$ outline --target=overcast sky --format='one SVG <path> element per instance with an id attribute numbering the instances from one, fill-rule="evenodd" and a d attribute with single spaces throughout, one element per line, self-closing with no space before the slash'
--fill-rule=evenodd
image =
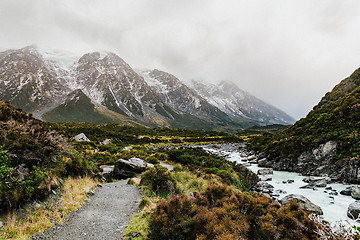
<path id="1" fill-rule="evenodd" d="M 155 68 L 170 72 L 182 80 L 199 79 L 208 82 L 227 80 L 233 81 L 241 88 L 283 110 L 297 119 L 305 116 L 319 101 L 323 95 L 360 66 L 360 0 L 267 0 L 138 0 L 0 0 L 0 48 L 20 48 L 34 43 L 41 48 L 50 48 L 71 51 L 80 54 L 92 51 L 114 51 L 134 68 Z"/>

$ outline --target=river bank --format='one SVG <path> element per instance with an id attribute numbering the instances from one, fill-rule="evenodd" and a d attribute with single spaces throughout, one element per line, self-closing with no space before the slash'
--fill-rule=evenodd
<path id="1" fill-rule="evenodd" d="M 272 178 L 266 182 L 272 185 L 278 194 L 273 198 L 279 200 L 290 194 L 299 194 L 304 196 L 316 205 L 320 206 L 324 214 L 322 215 L 323 219 L 333 224 L 340 224 L 338 223 L 360 226 L 360 223 L 350 219 L 347 215 L 348 205 L 356 201 L 352 197 L 338 194 L 343 190 L 352 185 L 339 183 L 330 183 L 325 186 L 327 187 L 304 188 L 299 188 L 307 184 L 302 180 L 306 177 L 297 173 L 284 171 L 273 171 L 273 174 L 269 175 Z M 206 150 L 223 156 L 228 160 L 242 164 L 255 173 L 257 173 L 259 169 L 264 169 L 263 167 L 259 167 L 258 164 L 254 163 L 254 155 L 246 151 L 244 144 L 221 144 L 219 145 L 211 145 L 201 146 Z"/>

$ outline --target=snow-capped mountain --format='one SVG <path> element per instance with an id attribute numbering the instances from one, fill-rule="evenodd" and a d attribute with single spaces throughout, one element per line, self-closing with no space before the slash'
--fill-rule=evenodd
<path id="1" fill-rule="evenodd" d="M 136 73 L 125 61 L 115 54 L 109 52 L 103 56 L 97 52 L 86 54 L 80 58 L 74 72 L 76 86 L 82 89 L 85 94 L 96 103 L 106 107 L 111 110 L 119 113 L 124 114 L 139 120 L 150 122 L 162 125 L 169 120 L 174 118 L 160 98 L 146 83 L 143 78 Z"/>
<path id="2" fill-rule="evenodd" d="M 211 104 L 217 107 L 224 112 L 231 116 L 242 118 L 247 118 L 260 121 L 263 125 L 274 124 L 291 124 L 295 122 L 293 118 L 282 111 L 259 99 L 247 92 L 239 88 L 238 86 L 231 82 L 222 81 L 218 85 L 205 83 L 193 80 L 191 84 L 192 84 L 194 90 Z"/>
<path id="3" fill-rule="evenodd" d="M 288 123 L 292 121 L 287 115 L 252 96 L 244 93 L 239 88 L 234 92 L 234 88 L 223 83 L 218 87 L 198 83 L 194 84 L 195 90 L 187 86 L 174 76 L 168 73 L 157 70 L 136 72 L 122 59 L 114 53 L 103 53 L 95 52 L 86 54 L 81 57 L 59 51 L 47 51 L 39 50 L 35 47 L 27 47 L 16 50 L 8 50 L 0 53 L 0 98 L 28 112 L 33 112 L 35 117 L 50 121 L 63 121 L 118 122 L 135 125 L 163 126 L 210 130 L 219 129 L 238 129 L 256 124 L 279 123 Z"/>
<path id="4" fill-rule="evenodd" d="M 10 50 L 0 53 L 0 96 L 3 100 L 11 102 L 14 106 L 21 108 L 25 111 L 31 112 L 35 112 L 52 105 L 63 98 L 71 90 L 56 76 L 55 72 L 50 69 L 40 54 L 31 47 L 27 47 L 19 50 Z"/>
<path id="5" fill-rule="evenodd" d="M 228 120 L 229 122 L 228 116 L 218 108 L 208 103 L 205 99 L 200 96 L 193 90 L 188 87 L 172 74 L 155 69 L 151 71 L 141 71 L 140 73 L 144 78 L 147 83 L 154 91 L 158 93 L 162 100 L 167 104 L 174 108 L 182 111 L 197 117 L 201 119 L 207 119 L 215 122 L 219 121 L 220 122 Z"/>

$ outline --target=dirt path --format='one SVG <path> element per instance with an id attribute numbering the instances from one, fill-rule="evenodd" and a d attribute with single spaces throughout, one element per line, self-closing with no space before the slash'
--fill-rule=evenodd
<path id="1" fill-rule="evenodd" d="M 126 184 L 127 180 L 122 180 L 117 182 L 104 184 L 102 188 L 97 188 L 95 195 L 90 198 L 92 199 L 70 217 L 66 219 L 63 225 L 57 225 L 49 229 L 43 234 L 35 236 L 31 239 L 54 239 L 58 240 L 67 239 L 65 240 L 74 239 L 97 239 L 101 240 L 122 239 L 123 232 L 130 219 L 130 216 L 138 212 L 138 204 L 141 199 L 141 196 L 136 186 Z"/>

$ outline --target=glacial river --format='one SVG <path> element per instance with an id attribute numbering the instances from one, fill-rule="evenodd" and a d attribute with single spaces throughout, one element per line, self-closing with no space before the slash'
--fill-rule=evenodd
<path id="1" fill-rule="evenodd" d="M 273 175 L 268 175 L 272 177 L 272 180 L 266 182 L 274 186 L 274 191 L 280 189 L 286 191 L 285 195 L 281 193 L 278 199 L 290 194 L 299 194 L 304 196 L 316 205 L 320 206 L 324 213 L 323 218 L 333 224 L 341 222 L 345 224 L 350 223 L 348 224 L 360 226 L 360 223 L 354 221 L 347 217 L 347 211 L 349 204 L 355 201 L 351 196 L 340 195 L 340 191 L 345 189 L 348 185 L 336 183 L 331 183 L 326 186 L 338 191 L 338 195 L 328 195 L 332 190 L 325 190 L 325 188 L 316 188 L 316 190 L 310 189 L 301 189 L 300 187 L 305 185 L 308 183 L 303 182 L 304 176 L 302 176 L 297 173 L 282 171 L 274 171 Z M 240 156 L 240 152 L 236 151 L 223 151 L 212 148 L 204 147 L 204 149 L 211 152 L 218 153 L 225 156 L 228 160 L 243 164 L 242 160 L 247 159 Z M 258 169 L 262 169 L 257 164 L 253 164 L 247 167 L 254 172 L 257 173 Z M 294 183 L 282 183 L 288 180 L 294 180 Z"/>

